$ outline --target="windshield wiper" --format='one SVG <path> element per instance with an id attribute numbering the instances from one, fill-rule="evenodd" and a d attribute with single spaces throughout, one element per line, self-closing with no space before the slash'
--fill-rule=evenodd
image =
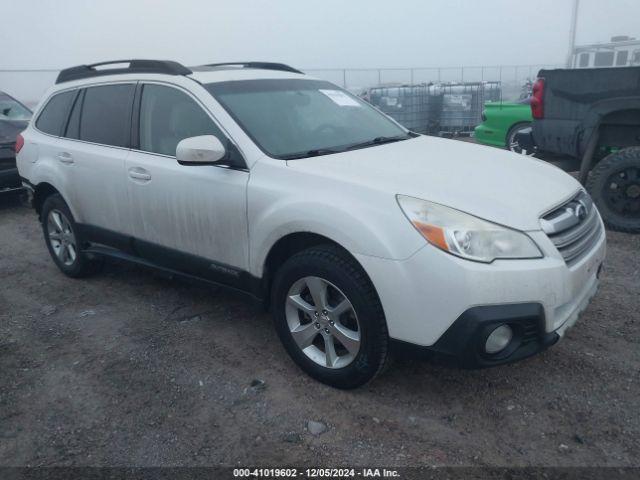
<path id="1" fill-rule="evenodd" d="M 343 150 L 329 149 L 314 149 L 304 152 L 300 152 L 287 155 L 280 156 L 281 159 L 286 160 L 298 159 L 318 156 L 331 154 L 338 153 Z"/>
<path id="2" fill-rule="evenodd" d="M 299 152 L 281 156 L 277 158 L 287 160 L 298 159 L 318 156 L 332 154 L 377 145 L 395 142 L 413 138 L 418 135 L 411 132 L 410 133 L 392 137 L 380 136 L 370 140 L 338 148 L 328 148 L 314 149 L 304 152 Z"/>
<path id="3" fill-rule="evenodd" d="M 405 140 L 414 137 L 410 134 L 403 134 L 405 135 L 396 136 L 392 137 L 380 136 L 368 141 L 357 143 L 349 146 L 344 150 L 351 150 L 369 147 L 369 146 L 380 145 Z"/>

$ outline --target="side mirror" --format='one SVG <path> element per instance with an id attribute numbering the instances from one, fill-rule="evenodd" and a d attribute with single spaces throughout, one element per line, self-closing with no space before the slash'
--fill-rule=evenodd
<path id="1" fill-rule="evenodd" d="M 194 165 L 213 164 L 218 162 L 226 156 L 226 149 L 218 138 L 213 135 L 202 135 L 183 139 L 178 144 L 176 148 L 176 157 L 179 164 L 186 165 Z"/>

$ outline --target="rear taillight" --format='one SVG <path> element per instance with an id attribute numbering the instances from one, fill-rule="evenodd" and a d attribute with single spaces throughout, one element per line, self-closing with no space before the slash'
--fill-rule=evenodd
<path id="1" fill-rule="evenodd" d="M 16 140 L 15 146 L 15 150 L 16 154 L 20 152 L 20 151 L 24 145 L 24 139 L 22 135 L 20 134 L 18 134 Z"/>
<path id="2" fill-rule="evenodd" d="M 543 102 L 544 98 L 545 78 L 538 78 L 534 84 L 533 89 L 531 101 L 531 109 L 532 115 L 534 119 L 540 119 L 544 118 L 544 106 Z"/>

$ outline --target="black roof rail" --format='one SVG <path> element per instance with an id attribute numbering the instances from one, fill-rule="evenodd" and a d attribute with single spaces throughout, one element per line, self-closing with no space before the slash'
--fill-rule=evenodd
<path id="1" fill-rule="evenodd" d="M 141 73 L 154 73 L 174 75 L 187 75 L 193 73 L 190 69 L 174 61 L 133 59 L 131 60 L 124 60 L 110 61 L 86 65 L 77 66 L 61 70 L 56 80 L 56 84 L 74 80 L 114 74 Z M 128 64 L 127 67 L 107 69 L 95 69 L 98 67 L 118 64 Z"/>
<path id="2" fill-rule="evenodd" d="M 288 65 L 281 63 L 267 62 L 253 61 L 248 62 L 234 62 L 218 63 L 202 65 L 205 67 L 215 67 L 236 66 L 244 68 L 262 69 L 282 71 L 302 74 L 303 72 Z"/>

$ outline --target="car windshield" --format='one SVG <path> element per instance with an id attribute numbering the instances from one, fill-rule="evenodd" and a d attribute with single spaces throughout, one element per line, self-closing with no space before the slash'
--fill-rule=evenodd
<path id="1" fill-rule="evenodd" d="M 334 153 L 407 139 L 414 136 L 364 101 L 326 81 L 294 79 L 267 79 L 222 82 L 205 85 L 207 89 L 222 105 L 259 147 L 270 156 L 283 159 L 303 158 Z"/>
<path id="2" fill-rule="evenodd" d="M 28 120 L 31 116 L 31 112 L 24 106 L 8 95 L 0 93 L 0 120 Z"/>

